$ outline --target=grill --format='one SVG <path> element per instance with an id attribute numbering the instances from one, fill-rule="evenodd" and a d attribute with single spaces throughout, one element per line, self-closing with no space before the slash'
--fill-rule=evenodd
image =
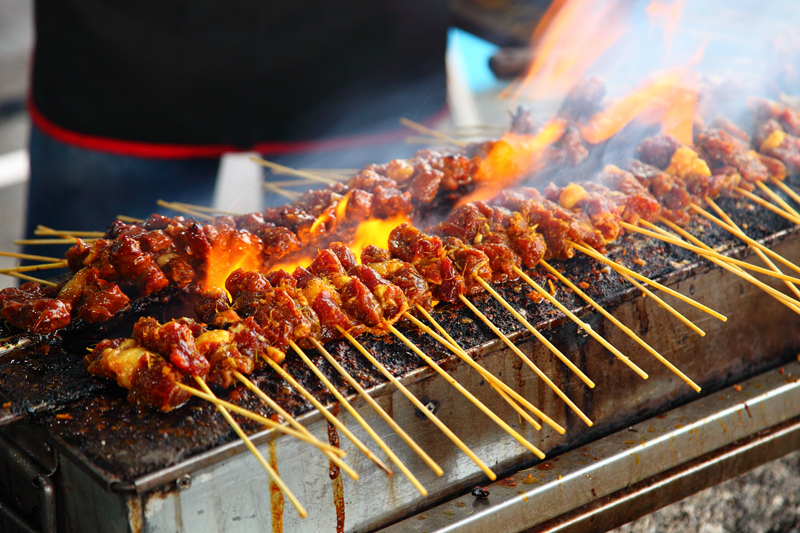
<path id="1" fill-rule="evenodd" d="M 486 480 L 480 470 L 344 341 L 327 346 L 394 419 L 444 468 L 444 476 L 437 477 L 362 400 L 353 396 L 353 405 L 430 491 L 424 499 L 399 472 L 389 478 L 343 438 L 341 444 L 360 481 L 330 475 L 328 459 L 305 444 L 267 430 L 254 433 L 253 440 L 310 512 L 308 519 L 300 520 L 212 407 L 196 400 L 172 413 L 137 412 L 117 387 L 85 375 L 80 361 L 86 347 L 100 337 L 124 334 L 125 324 L 45 350 L 25 347 L 0 360 L 0 389 L 11 405 L 3 414 L 2 439 L 2 460 L 14 481 L 4 490 L 2 508 L 8 527 L 72 531 L 261 531 L 271 524 L 273 531 L 445 530 L 449 529 L 517 531 L 540 523 L 548 531 L 604 515 L 608 526 L 649 509 L 645 502 L 678 498 L 682 492 L 673 486 L 670 495 L 634 485 L 716 452 L 742 438 L 760 438 L 776 454 L 794 444 L 792 419 L 800 414 L 795 363 L 783 375 L 771 370 L 795 358 L 800 341 L 792 332 L 794 314 L 754 286 L 685 252 L 651 240 L 627 236 L 612 254 L 637 270 L 729 316 L 727 324 L 693 310 L 680 308 L 708 334 L 699 338 L 655 304 L 589 259 L 579 257 L 557 267 L 575 282 L 587 281 L 589 294 L 704 388 L 700 397 L 611 324 L 562 288 L 557 297 L 651 375 L 643 381 L 548 304 L 531 302 L 525 285 L 509 284 L 500 292 L 598 385 L 591 390 L 527 333 L 499 304 L 480 295 L 473 300 L 595 423 L 588 428 L 498 339 L 463 307 L 442 308 L 436 317 L 477 360 L 567 429 L 563 436 L 546 427 L 540 433 L 520 420 L 481 377 L 422 334 L 405 327 L 404 332 L 498 415 L 549 456 L 544 465 L 475 408 L 395 339 L 366 339 L 364 344 L 499 475 L 513 477 L 490 486 L 491 496 L 485 501 L 462 495 Z M 763 210 L 753 211 L 730 200 L 722 204 L 751 234 L 790 260 L 800 260 L 799 229 Z M 295 415 L 321 440 L 329 437 L 327 422 L 270 371 L 253 375 L 254 381 Z M 735 257 L 748 257 L 748 250 L 711 226 L 699 225 L 692 232 Z M 287 369 L 325 404 L 333 398 L 293 354 L 287 357 Z M 145 305 L 140 311 L 164 319 L 187 305 L 183 294 Z M 332 411 L 365 443 L 371 440 L 347 413 L 330 404 Z M 271 414 L 252 396 L 243 392 L 233 400 L 259 413 Z M 314 360 L 341 390 L 352 392 L 320 357 Z M 750 378 L 741 390 L 725 388 Z M 621 497 L 623 488 L 644 498 Z M 629 261 L 643 259 L 643 267 Z"/>

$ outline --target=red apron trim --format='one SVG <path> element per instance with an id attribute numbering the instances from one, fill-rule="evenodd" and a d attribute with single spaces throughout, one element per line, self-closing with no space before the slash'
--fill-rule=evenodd
<path id="1" fill-rule="evenodd" d="M 282 155 L 302 152 L 343 150 L 400 141 L 409 134 L 404 128 L 380 133 L 337 137 L 323 140 L 260 142 L 249 149 L 244 149 L 231 145 L 204 145 L 151 143 L 113 139 L 75 132 L 57 125 L 42 115 L 31 98 L 28 98 L 28 109 L 32 122 L 47 135 L 60 142 L 83 149 L 113 153 L 117 155 L 147 158 L 178 159 L 218 157 L 225 153 L 251 151 L 263 154 Z M 438 112 L 422 123 L 428 125 L 433 125 L 444 118 L 449 111 L 446 104 Z"/>

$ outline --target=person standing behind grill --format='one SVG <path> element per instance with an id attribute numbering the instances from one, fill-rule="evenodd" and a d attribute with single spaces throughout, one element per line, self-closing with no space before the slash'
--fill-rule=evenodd
<path id="1" fill-rule="evenodd" d="M 35 0 L 36 40 L 29 105 L 32 124 L 30 143 L 31 168 L 26 233 L 30 237 L 37 226 L 102 231 L 120 214 L 143 218 L 156 211 L 157 198 L 210 205 L 222 153 L 241 150 L 256 151 L 273 160 L 296 164 L 302 161 L 352 167 L 409 155 L 397 122 L 401 115 L 429 123 L 446 113 L 444 60 L 448 17 L 443 2 L 379 0 L 269 2 L 262 0 L 140 0 L 136 2 L 97 0 Z"/>

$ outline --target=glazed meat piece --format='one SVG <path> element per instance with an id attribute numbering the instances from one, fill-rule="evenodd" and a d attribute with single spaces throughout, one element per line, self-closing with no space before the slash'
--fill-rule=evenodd
<path id="1" fill-rule="evenodd" d="M 652 222 L 656 221 L 660 213 L 660 205 L 651 192 L 640 183 L 631 173 L 624 171 L 613 165 L 607 165 L 596 179 L 597 183 L 618 192 L 623 195 L 622 203 L 624 210 L 622 214 L 622 219 L 631 224 L 637 224 L 640 218 Z"/>
<path id="2" fill-rule="evenodd" d="M 713 167 L 729 166 L 735 168 L 743 179 L 749 182 L 764 181 L 770 177 L 770 171 L 755 151 L 746 151 L 739 140 L 723 130 L 717 129 L 710 129 L 702 132 L 697 136 L 696 143 L 701 154 L 705 160 L 709 162 L 713 172 Z M 785 171 L 779 173 L 785 175 Z"/>
<path id="3" fill-rule="evenodd" d="M 128 390 L 128 401 L 142 407 L 151 407 L 166 412 L 181 406 L 190 398 L 190 394 L 179 388 L 178 383 L 188 382 L 188 377 L 182 374 L 169 363 L 157 354 L 146 349 L 132 339 L 102 340 L 89 355 L 84 357 L 83 364 L 89 373 L 111 379 L 116 379 L 117 383 Z"/>
<path id="4" fill-rule="evenodd" d="M 643 140 L 639 148 L 640 160 L 646 164 L 654 166 L 660 169 L 666 169 L 670 164 L 672 157 L 677 149 L 680 147 L 680 143 L 673 137 L 668 135 L 657 135 Z"/>
<path id="5" fill-rule="evenodd" d="M 172 363 L 180 372 L 193 376 L 203 376 L 209 371 L 209 361 L 198 351 L 195 341 L 195 337 L 203 333 L 205 328 L 191 319 L 183 319 L 173 320 L 162 325 L 155 319 L 151 317 L 141 317 L 134 327 L 132 337 L 137 343 L 151 351 L 162 355 Z"/>
<path id="6" fill-rule="evenodd" d="M 441 239 L 435 236 L 430 236 L 423 233 L 406 222 L 392 230 L 389 239 L 389 250 L 392 256 L 411 264 L 428 284 L 434 298 L 449 302 L 458 301 L 458 295 L 464 293 L 465 286 L 463 277 L 458 274 L 451 261 L 446 255 Z"/>
<path id="7" fill-rule="evenodd" d="M 58 295 L 59 299 L 69 303 L 74 315 L 87 322 L 100 322 L 110 319 L 118 312 L 128 307 L 130 300 L 115 283 L 110 283 L 101 277 L 99 269 L 92 267 L 85 267 L 77 273 L 64 285 L 60 289 Z"/>
<path id="8" fill-rule="evenodd" d="M 582 136 L 577 128 L 571 126 L 566 129 L 559 146 L 565 151 L 565 162 L 570 166 L 576 166 L 584 161 L 588 157 L 589 153 L 583 142 Z"/>
<path id="9" fill-rule="evenodd" d="M 491 282 L 492 276 L 491 262 L 485 253 L 473 247 L 468 246 L 461 240 L 455 237 L 448 237 L 443 241 L 449 257 L 453 260 L 453 264 L 459 274 L 463 278 L 465 285 L 465 294 L 470 295 L 475 295 L 484 291 L 483 286 L 474 278 L 479 277 L 485 281 Z"/>
<path id="10" fill-rule="evenodd" d="M 692 201 L 691 196 L 687 190 L 685 182 L 681 179 L 671 175 L 655 167 L 636 160 L 630 160 L 628 164 L 627 169 L 637 180 L 650 190 L 653 195 L 661 204 L 665 208 L 669 210 L 687 210 Z"/>
<path id="11" fill-rule="evenodd" d="M 558 114 L 559 116 L 575 122 L 585 122 L 601 110 L 601 103 L 606 91 L 605 84 L 598 78 L 594 77 L 577 84 L 568 94 Z"/>
<path id="12" fill-rule="evenodd" d="M 44 334 L 51 333 L 69 324 L 71 319 L 70 314 L 72 307 L 69 302 L 55 298 L 57 292 L 33 282 L 28 282 L 17 288 L 7 288 L 0 291 L 0 316 L 13 326 L 33 333 Z"/>
<path id="13" fill-rule="evenodd" d="M 504 192 L 496 200 L 499 204 L 519 213 L 530 227 L 535 227 L 537 232 L 544 240 L 546 244 L 544 259 L 568 259 L 574 256 L 575 252 L 570 241 L 585 244 L 603 252 L 604 248 L 601 234 L 593 228 L 590 221 L 581 219 L 579 215 L 565 209 L 546 199 L 536 189 L 522 188 L 517 190 Z"/>
<path id="14" fill-rule="evenodd" d="M 342 308 L 342 299 L 331 282 L 315 275 L 302 267 L 298 267 L 292 275 L 297 281 L 297 287 L 318 318 L 319 330 L 319 338 L 322 343 L 341 337 L 337 326 L 356 335 L 362 332 L 365 328 L 352 319 Z M 294 311 L 293 318 L 300 319 L 299 315 Z M 256 317 L 260 324 L 266 323 Z"/>
<path id="15" fill-rule="evenodd" d="M 575 211 L 580 210 L 589 216 L 593 227 L 598 230 L 606 242 L 614 241 L 620 235 L 621 229 L 619 224 L 624 207 L 619 206 L 604 195 L 588 191 L 583 187 L 574 183 L 562 188 L 557 187 L 552 183 L 546 187 L 545 192 L 549 200 L 558 202 L 563 208 Z"/>
<path id="16" fill-rule="evenodd" d="M 759 148 L 759 152 L 763 155 L 781 161 L 790 172 L 798 172 L 800 169 L 800 138 L 796 137 L 785 132 L 780 124 L 774 120 L 769 120 L 759 127 L 756 141 Z M 765 162 L 767 165 L 772 163 Z"/>
<path id="17" fill-rule="evenodd" d="M 397 259 L 393 259 L 388 251 L 373 245 L 370 245 L 362 251 L 361 258 L 363 264 L 368 266 L 391 283 L 401 289 L 410 306 L 420 305 L 428 311 L 432 309 L 432 295 L 425 281 L 410 263 Z"/>
<path id="18" fill-rule="evenodd" d="M 370 327 L 376 326 L 382 322 L 382 314 L 379 303 L 373 294 L 361 280 L 348 274 L 335 254 L 329 249 L 319 250 L 317 257 L 309 267 L 311 273 L 329 282 L 339 293 L 340 299 L 338 303 L 346 313 L 360 323 Z"/>

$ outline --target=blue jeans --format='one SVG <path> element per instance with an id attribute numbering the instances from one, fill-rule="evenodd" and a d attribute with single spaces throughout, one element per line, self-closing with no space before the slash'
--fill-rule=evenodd
<path id="1" fill-rule="evenodd" d="M 146 219 L 151 213 L 176 214 L 157 206 L 156 201 L 160 199 L 206 205 L 211 205 L 220 158 L 184 159 L 152 159 L 124 156 L 79 148 L 59 142 L 32 125 L 29 148 L 31 163 L 25 238 L 31 238 L 38 224 L 58 229 L 105 231 L 119 214 Z M 31 254 L 62 256 L 66 247 L 28 246 L 23 251 Z"/>

